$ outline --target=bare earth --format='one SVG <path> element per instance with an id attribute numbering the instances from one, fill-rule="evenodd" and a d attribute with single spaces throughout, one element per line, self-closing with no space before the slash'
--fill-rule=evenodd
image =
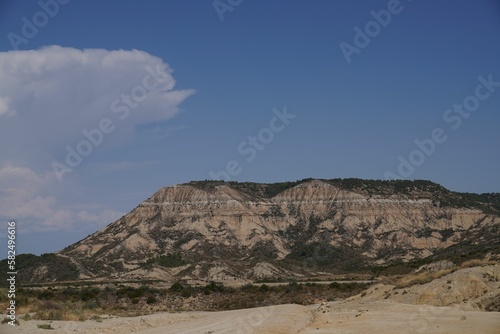
<path id="1" fill-rule="evenodd" d="M 106 317 L 100 321 L 90 320 L 82 322 L 70 321 L 42 321 L 38 320 L 22 321 L 20 325 L 14 327 L 7 324 L 0 325 L 0 334 L 28 333 L 74 333 L 97 334 L 116 333 L 161 334 L 165 333 L 240 334 L 260 333 L 279 334 L 339 333 L 399 334 L 403 333 L 500 334 L 500 312 L 480 312 L 478 306 L 489 300 L 500 301 L 500 265 L 487 266 L 462 269 L 427 283 L 404 288 L 388 284 L 378 284 L 371 287 L 361 294 L 343 301 L 329 302 L 306 306 L 292 304 L 219 312 L 201 312 L 161 313 L 130 318 Z M 42 324 L 50 324 L 54 330 L 49 331 L 36 327 Z"/>
<path id="2" fill-rule="evenodd" d="M 196 312 L 156 314 L 131 318 L 115 318 L 105 319 L 101 322 L 91 321 L 80 322 L 66 321 L 51 321 L 51 325 L 55 330 L 49 331 L 37 328 L 38 324 L 48 324 L 50 321 L 22 321 L 20 326 L 13 327 L 5 324 L 0 327 L 2 333 L 85 333 L 89 334 L 106 333 L 128 333 L 151 334 L 176 333 L 182 334 L 193 333 L 287 333 L 378 333 L 451 333 L 455 334 L 466 333 L 500 334 L 500 312 L 465 311 L 449 307 L 438 307 L 423 305 L 411 305 L 392 302 L 378 302 L 361 303 L 358 298 L 350 301 L 326 303 L 308 306 L 292 305 L 283 305 L 259 308 L 220 312 Z"/>

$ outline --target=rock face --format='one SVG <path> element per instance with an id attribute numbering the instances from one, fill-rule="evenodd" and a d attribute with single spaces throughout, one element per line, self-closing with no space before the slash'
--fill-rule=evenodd
<path id="1" fill-rule="evenodd" d="M 356 180 L 346 186 L 346 180 L 309 180 L 292 183 L 269 184 L 209 182 L 195 182 L 163 188 L 128 214 L 85 239 L 62 250 L 59 255 L 70 258 L 78 267 L 82 276 L 99 277 L 120 277 L 147 276 L 159 278 L 211 279 L 221 281 L 232 279 L 308 275 L 326 272 L 357 270 L 364 267 L 423 258 L 453 245 L 498 241 L 500 218 L 496 212 L 480 210 L 482 203 L 467 206 L 445 204 L 452 199 L 464 199 L 459 195 L 427 181 L 404 181 L 404 187 L 394 188 L 398 181 L 370 181 Z M 184 262 L 163 270 L 164 276 L 158 273 L 158 266 L 143 266 L 148 259 L 167 254 L 179 254 Z"/>

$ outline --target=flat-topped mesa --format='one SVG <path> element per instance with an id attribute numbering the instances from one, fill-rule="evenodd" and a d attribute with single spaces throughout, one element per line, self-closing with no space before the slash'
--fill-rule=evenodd
<path id="1" fill-rule="evenodd" d="M 288 201 L 292 202 L 311 201 L 324 201 L 326 202 L 348 200 L 366 200 L 366 196 L 334 186 L 323 181 L 319 180 L 313 180 L 311 181 L 302 183 L 284 191 L 273 197 L 273 202 L 281 202 Z"/>
<path id="2" fill-rule="evenodd" d="M 209 189 L 200 189 L 191 185 L 175 185 L 175 186 L 163 188 L 150 198 L 139 205 L 139 208 L 153 207 L 164 216 L 169 217 L 173 215 L 180 215 L 196 217 L 213 215 L 216 212 L 221 215 L 228 215 L 232 216 L 239 214 L 246 213 L 249 207 L 256 207 L 254 200 L 259 200 L 245 193 L 232 188 L 227 185 L 218 185 Z"/>
<path id="3" fill-rule="evenodd" d="M 183 269 L 164 269 L 169 275 L 202 279 L 214 270 L 215 262 L 224 264 L 225 274 L 246 277 L 269 272 L 276 276 L 278 272 L 285 276 L 309 274 L 318 271 L 376 265 L 421 258 L 438 253 L 447 247 L 463 244 L 487 245 L 499 240 L 500 217 L 496 213 L 482 211 L 482 207 L 495 209 L 499 207 L 500 197 L 495 194 L 473 195 L 454 193 L 428 181 L 376 181 L 352 179 L 318 180 L 309 179 L 300 181 L 269 184 L 212 181 L 199 181 L 162 188 L 128 214 L 92 235 L 64 249 L 60 253 L 86 269 L 87 275 L 126 275 L 135 270 L 142 270 L 142 263 L 159 255 L 179 253 L 186 263 Z M 303 263 L 314 262 L 317 252 L 322 253 L 321 262 L 315 268 L 303 269 Z M 264 270 L 261 263 L 268 263 Z"/>
<path id="4" fill-rule="evenodd" d="M 163 188 L 161 189 L 150 198 L 142 203 L 145 205 L 159 205 L 157 204 L 166 205 L 176 205 L 190 203 L 198 203 L 203 204 L 219 202 L 235 201 L 239 201 L 241 202 L 251 200 L 251 197 L 227 185 L 220 185 L 207 189 L 201 189 L 188 184 L 181 184 Z"/>

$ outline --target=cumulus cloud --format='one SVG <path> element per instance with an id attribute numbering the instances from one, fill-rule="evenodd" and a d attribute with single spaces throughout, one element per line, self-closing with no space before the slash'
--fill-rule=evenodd
<path id="1" fill-rule="evenodd" d="M 94 148 L 94 152 L 106 150 L 123 144 L 135 135 L 137 125 L 168 120 L 180 112 L 179 105 L 195 91 L 191 90 L 174 90 L 175 80 L 169 65 L 160 58 L 138 50 L 75 49 L 57 46 L 50 46 L 37 50 L 0 52 L 0 166 L 0 212 L 1 216 L 30 222 L 24 225 L 33 230 L 68 229 L 74 228 L 77 223 L 86 223 L 97 226 L 109 223 L 120 217 L 123 213 L 104 207 L 87 210 L 75 209 L 67 200 L 52 166 L 53 161 L 63 161 L 68 146 L 73 147 L 86 138 L 83 132 L 98 128 L 103 119 L 108 119 L 114 131 L 106 133 L 104 138 Z M 104 172 L 113 170 L 134 168 L 135 164 L 109 162 L 108 166 L 100 167 Z M 90 155 L 85 158 L 90 166 L 103 164 Z M 71 189 L 71 181 L 65 181 L 66 190 L 76 194 L 80 189 Z M 82 204 L 92 206 L 91 202 Z"/>
<path id="2" fill-rule="evenodd" d="M 138 50 L 123 50 L 111 51 L 100 49 L 86 49 L 82 50 L 57 46 L 52 46 L 37 50 L 0 52 L 0 134 L 0 141 L 9 143 L 8 156 L 15 161 L 26 162 L 30 156 L 37 161 L 49 157 L 64 157 L 66 145 L 74 145 L 84 138 L 82 131 L 96 129 L 103 118 L 109 118 L 116 130 L 102 142 L 107 145 L 116 145 L 132 137 L 138 124 L 167 120 L 179 113 L 179 105 L 195 91 L 191 90 L 174 90 L 175 82 L 170 67 L 159 58 Z"/>
<path id="3" fill-rule="evenodd" d="M 3 115 L 11 115 L 15 114 L 15 111 L 13 110 L 9 110 L 9 105 L 10 99 L 7 97 L 0 97 L 0 116 Z"/>
<path id="4" fill-rule="evenodd" d="M 29 226 L 35 229 L 35 225 L 40 228 L 44 227 L 48 228 L 52 227 L 69 225 L 70 212 L 66 210 L 57 210 L 53 208 L 56 203 L 56 198 L 49 196 L 44 197 L 40 195 L 40 189 L 44 186 L 50 183 L 51 178 L 49 174 L 39 175 L 29 168 L 23 167 L 5 167 L 0 169 L 0 212 L 5 216 L 21 220 L 28 219 L 34 223 Z"/>
<path id="5" fill-rule="evenodd" d="M 71 229 L 75 222 L 83 222 L 92 223 L 96 226 L 101 226 L 112 222 L 124 214 L 111 209 L 104 209 L 100 207 L 95 207 L 93 213 L 86 210 L 72 210 L 72 208 L 66 208 L 58 202 L 54 196 L 47 195 L 46 192 L 55 181 L 55 179 L 50 173 L 38 174 L 29 168 L 25 167 L 5 167 L 0 169 L 0 211 L 4 217 L 23 221 L 22 228 L 33 231 L 39 231 L 59 229 Z"/>
<path id="6" fill-rule="evenodd" d="M 97 223 L 101 225 L 102 224 L 107 224 L 120 218 L 123 214 L 114 210 L 108 209 L 104 210 L 103 210 L 98 214 L 92 214 L 85 210 L 83 210 L 77 213 L 77 218 L 78 218 L 83 221 Z"/>

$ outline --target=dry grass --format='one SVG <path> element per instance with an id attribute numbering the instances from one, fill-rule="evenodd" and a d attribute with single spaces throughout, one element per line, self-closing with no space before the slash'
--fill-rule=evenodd
<path id="1" fill-rule="evenodd" d="M 224 310 L 246 308 L 288 303 L 311 304 L 320 299 L 334 300 L 343 299 L 362 292 L 368 285 L 357 283 L 341 283 L 321 284 L 291 282 L 287 285 L 272 287 L 264 284 L 260 286 L 249 285 L 239 288 L 231 288 L 211 283 L 204 287 L 181 286 L 181 290 L 163 289 L 143 286 L 136 288 L 126 286 L 108 287 L 103 289 L 86 287 L 80 288 L 69 287 L 37 289 L 25 288 L 16 296 L 19 308 L 18 316 L 23 317 L 28 314 L 28 319 L 77 321 L 92 320 L 99 321 L 103 315 L 122 316 L 136 316 L 149 314 L 160 311 L 203 310 Z M 0 306 L 6 306 L 6 302 L 0 300 Z"/>
<path id="2" fill-rule="evenodd" d="M 400 289 L 410 287 L 414 285 L 420 285 L 425 284 L 454 272 L 456 268 L 448 269 L 441 270 L 434 272 L 420 272 L 422 273 L 408 275 L 400 279 L 396 282 L 395 286 Z"/>
<path id="3" fill-rule="evenodd" d="M 427 271 L 419 273 L 413 274 L 409 274 L 398 279 L 394 283 L 394 279 L 389 279 L 386 283 L 393 284 L 398 288 L 404 288 L 409 287 L 413 285 L 419 285 L 428 283 L 435 279 L 437 279 L 447 275 L 460 269 L 483 266 L 493 265 L 497 265 L 500 263 L 497 261 L 482 259 L 473 259 L 464 262 L 458 266 L 454 266 L 453 268 L 440 270 L 435 272 Z"/>
<path id="4" fill-rule="evenodd" d="M 89 307 L 88 304 L 80 302 L 64 302 L 48 300 L 39 300 L 31 298 L 21 306 L 16 309 L 16 313 L 20 315 L 24 315 L 25 320 L 33 319 L 40 320 L 57 320 L 78 321 L 82 321 L 95 318 L 97 316 L 106 313 L 101 307 Z M 4 301 L 0 304 L 1 310 L 5 310 L 7 306 Z"/>
<path id="5" fill-rule="evenodd" d="M 500 263 L 497 261 L 482 259 L 473 259 L 471 260 L 470 260 L 463 262 L 460 266 L 461 269 L 466 268 L 481 266 L 494 265 L 496 265 Z"/>
<path id="6" fill-rule="evenodd" d="M 105 312 L 101 307 L 90 307 L 86 304 L 81 302 L 64 302 L 48 300 L 35 302 L 29 312 L 35 312 L 34 319 L 43 320 L 56 320 L 79 321 L 83 321 L 89 319 L 95 319 L 100 314 L 104 314 Z"/>

